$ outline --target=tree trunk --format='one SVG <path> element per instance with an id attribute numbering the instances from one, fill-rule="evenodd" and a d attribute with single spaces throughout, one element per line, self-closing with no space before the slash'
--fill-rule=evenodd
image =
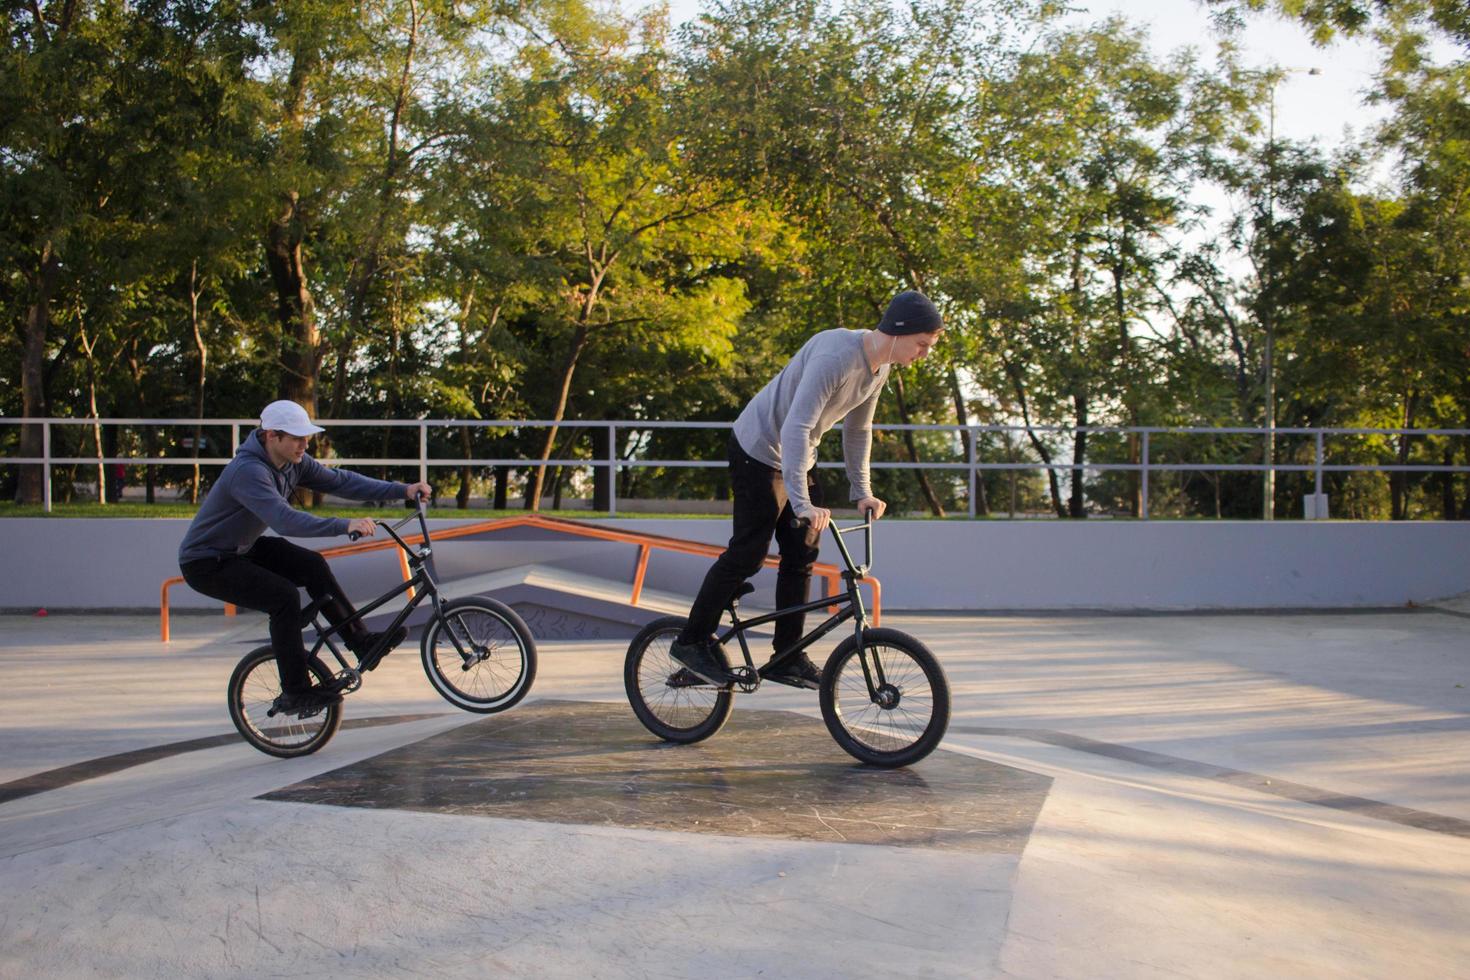
<path id="1" fill-rule="evenodd" d="M 302 245 L 306 235 L 306 220 L 297 190 L 285 187 L 281 192 L 281 209 L 270 221 L 265 236 L 266 261 L 275 288 L 281 337 L 280 375 L 277 386 L 278 397 L 298 401 L 314 418 L 317 414 L 316 388 L 321 352 L 315 309 L 304 264 Z M 302 32 L 292 50 L 283 111 L 283 140 L 288 157 L 305 158 L 305 121 L 308 88 L 320 65 L 319 39 L 308 32 Z"/>
<path id="2" fill-rule="evenodd" d="M 526 510 L 539 511 L 540 498 L 546 475 L 546 460 L 550 459 L 569 398 L 570 388 L 577 363 L 588 342 L 589 330 L 587 318 L 591 309 L 586 306 L 580 318 L 561 372 L 556 401 L 552 420 L 554 424 L 549 427 L 539 457 L 540 463 L 533 472 L 526 497 Z"/>
<path id="3" fill-rule="evenodd" d="M 386 127 L 387 135 L 386 152 L 378 188 L 378 208 L 371 231 L 363 242 L 355 260 L 347 288 L 348 336 L 360 335 L 366 328 L 368 293 L 383 263 L 389 216 L 397 196 L 397 181 L 405 156 L 399 144 L 403 117 L 407 103 L 421 20 L 417 0 L 409 0 L 410 17 L 404 63 L 399 74 L 393 107 Z"/>
<path id="4" fill-rule="evenodd" d="M 572 468 L 559 464 L 555 469 L 552 481 L 553 510 L 561 510 L 563 506 L 563 492 L 567 482 L 567 475 Z M 554 454 L 559 458 L 573 458 L 573 448 L 584 430 L 582 426 L 573 426 L 566 431 L 566 436 L 561 446 Z"/>
<path id="5" fill-rule="evenodd" d="M 141 418 L 150 417 L 150 410 L 145 396 L 144 375 L 144 365 L 139 353 L 139 339 L 135 336 L 127 344 L 127 360 L 128 368 L 133 384 L 134 401 L 135 407 L 134 416 Z M 145 503 L 151 504 L 155 503 L 157 467 L 150 464 L 144 464 Z M 152 426 L 147 426 L 142 429 L 143 457 L 150 459 L 157 455 L 157 429 Z"/>
<path id="6" fill-rule="evenodd" d="M 109 464 L 106 476 L 106 494 L 107 498 L 116 502 L 121 502 L 125 481 L 126 468 L 121 464 Z M 116 426 L 112 426 L 102 432 L 104 450 L 102 454 L 106 457 L 119 457 L 119 440 Z"/>
<path id="7" fill-rule="evenodd" d="M 460 305 L 459 325 L 460 329 L 459 360 L 468 366 L 472 359 L 469 340 L 471 315 L 474 309 L 476 291 L 475 286 L 476 281 L 473 277 L 465 296 Z M 467 509 L 471 493 L 472 466 L 465 464 L 460 469 L 461 484 L 456 495 L 456 505 L 458 509 Z M 470 426 L 461 426 L 460 433 L 461 457 L 467 460 L 472 458 L 473 447 Z"/>
<path id="8" fill-rule="evenodd" d="M 534 510 L 539 508 L 533 508 L 532 503 L 533 498 L 532 495 L 533 491 L 537 490 L 536 481 L 528 476 L 522 489 L 522 508 L 528 510 Z"/>
<path id="9" fill-rule="evenodd" d="M 25 418 L 44 418 L 47 414 L 44 377 L 43 373 L 51 300 L 60 266 L 59 257 L 54 250 L 52 242 L 48 240 L 42 247 L 40 265 L 33 279 L 34 299 L 27 312 L 24 331 L 21 369 L 22 413 Z M 22 504 L 40 504 L 44 498 L 44 467 L 40 465 L 22 466 L 19 476 L 16 501 Z M 41 457 L 44 450 L 44 428 L 39 424 L 28 424 L 21 427 L 20 456 Z"/>
<path id="10" fill-rule="evenodd" d="M 1008 482 L 1008 518 L 1014 519 L 1016 514 L 1018 502 L 1018 489 L 1017 472 L 1013 467 L 1006 470 Z M 1018 461 L 1013 438 L 1008 430 L 1004 438 L 1007 463 L 1014 465 Z"/>
<path id="11" fill-rule="evenodd" d="M 947 373 L 947 378 L 955 409 L 957 424 L 962 427 L 960 431 L 961 444 L 966 462 L 978 461 L 978 448 L 969 429 L 968 413 L 956 369 L 951 365 Z M 983 475 L 979 472 L 975 472 L 975 511 L 978 516 L 988 515 L 988 504 L 985 493 Z"/>
<path id="12" fill-rule="evenodd" d="M 1085 253 L 1083 236 L 1074 236 L 1072 245 L 1070 283 L 1070 291 L 1072 298 L 1072 348 L 1068 373 L 1072 376 L 1074 411 L 1078 430 L 1074 431 L 1073 461 L 1076 465 L 1072 471 L 1072 486 L 1067 512 L 1074 518 L 1085 518 L 1085 472 L 1081 465 L 1086 462 L 1087 434 L 1080 429 L 1088 425 L 1089 417 L 1089 398 L 1081 386 L 1076 366 L 1084 357 L 1085 342 L 1081 320 L 1086 305 L 1083 272 Z"/>
<path id="13" fill-rule="evenodd" d="M 87 368 L 88 414 L 94 421 L 93 432 L 97 462 L 98 504 L 105 506 L 107 501 L 103 443 L 100 424 L 96 420 L 100 418 L 98 410 L 96 391 L 95 339 L 88 339 L 84 322 L 79 315 L 79 342 L 85 356 Z"/>
<path id="14" fill-rule="evenodd" d="M 198 302 L 203 290 L 197 279 L 197 258 L 191 266 L 189 293 L 192 334 L 199 357 L 196 390 L 196 420 L 203 420 L 205 407 L 206 377 L 208 351 L 202 334 L 201 321 L 198 310 Z M 202 438 L 202 423 L 195 423 L 193 454 L 194 460 L 190 496 L 190 504 L 198 505 L 201 479 L 199 461 Z"/>
<path id="15" fill-rule="evenodd" d="M 1457 504 L 1454 489 L 1454 473 L 1447 471 L 1441 474 L 1442 480 L 1442 518 L 1448 521 L 1457 519 Z M 1451 445 L 1446 445 L 1442 454 L 1442 465 L 1448 468 L 1453 466 L 1453 453 Z"/>
<path id="16" fill-rule="evenodd" d="M 1467 477 L 1467 483 L 1466 494 L 1460 509 L 1460 514 L 1462 519 L 1470 519 L 1470 477 Z M 1470 438 L 1462 438 L 1462 444 L 1466 460 L 1466 464 L 1470 466 Z"/>
<path id="17" fill-rule="evenodd" d="M 946 516 L 943 507 L 932 489 L 925 470 L 921 469 L 916 466 L 913 472 L 932 515 L 941 518 Z M 896 383 L 895 389 L 900 415 L 900 419 L 903 424 L 911 424 L 905 395 L 906 391 L 902 375 L 894 371 L 893 376 Z M 903 433 L 903 439 L 909 459 L 913 464 L 918 464 L 920 460 L 913 437 L 913 431 L 905 429 Z"/>
<path id="18" fill-rule="evenodd" d="M 100 418 L 97 405 L 95 359 L 94 355 L 96 343 L 95 339 L 88 341 L 84 325 L 79 325 L 80 344 L 86 357 L 89 406 L 89 416 L 94 420 L 93 431 L 97 461 L 98 504 L 105 506 L 107 502 L 105 465 L 103 461 L 104 456 L 101 426 L 96 420 Z"/>
<path id="19" fill-rule="evenodd" d="M 145 502 L 151 505 L 156 502 L 156 467 L 148 464 L 145 468 Z M 152 425 L 144 428 L 144 446 L 145 454 L 149 459 L 157 456 L 157 435 L 156 430 Z"/>
<path id="20" fill-rule="evenodd" d="M 1397 469 L 1390 474 L 1391 504 L 1391 520 L 1407 520 L 1408 472 Z M 1403 428 L 1413 428 L 1417 414 L 1418 391 L 1410 391 L 1405 400 Z M 1399 466 L 1407 465 L 1411 444 L 1412 436 L 1401 433 L 1398 437 L 1398 444 L 1396 458 Z"/>
<path id="21" fill-rule="evenodd" d="M 503 465 L 494 467 L 494 478 L 493 505 L 494 509 L 502 511 L 508 508 L 508 494 L 507 487 L 509 480 L 509 473 L 510 467 Z"/>
<path id="22" fill-rule="evenodd" d="M 1114 309 L 1119 337 L 1119 352 L 1123 378 L 1123 398 L 1129 426 L 1136 427 L 1140 424 L 1133 368 L 1133 352 L 1128 327 L 1125 282 L 1126 272 L 1125 257 L 1129 246 L 1126 228 L 1119 246 L 1118 258 L 1111 269 L 1114 282 Z M 1137 469 L 1128 471 L 1129 492 L 1130 501 L 1129 506 L 1131 517 L 1138 518 L 1142 513 L 1141 473 Z M 1129 432 L 1127 436 L 1128 462 L 1136 467 L 1140 462 L 1140 441 L 1137 432 Z"/>
<path id="23" fill-rule="evenodd" d="M 1082 464 L 1086 462 L 1087 452 L 1088 433 L 1085 429 L 1089 422 L 1089 401 L 1085 393 L 1077 392 L 1073 396 L 1077 427 L 1074 431 L 1073 462 L 1074 462 L 1072 485 L 1068 509 L 1069 515 L 1075 519 L 1086 519 L 1084 470 Z"/>
<path id="24" fill-rule="evenodd" d="M 609 511 L 611 507 L 611 492 L 614 470 L 606 465 L 593 468 L 593 495 L 592 508 L 596 511 Z M 614 447 L 609 446 L 610 432 L 606 426 L 593 426 L 590 433 L 592 448 L 595 458 L 600 461 L 611 460 Z"/>
<path id="25" fill-rule="evenodd" d="M 1008 361 L 1004 366 L 1018 400 L 1028 438 L 1045 465 L 1051 496 L 1052 505 L 1057 517 L 1065 519 L 1067 515 L 1060 492 L 1057 472 L 1051 465 L 1052 459 L 1050 451 L 1034 432 L 1029 416 L 1029 409 L 1024 388 L 1017 370 Z M 1014 488 L 1012 494 L 1014 499 Z"/>
<path id="26" fill-rule="evenodd" d="M 334 349 L 333 382 L 329 407 L 324 411 L 319 408 L 319 417 L 339 419 L 346 417 L 346 395 L 347 381 L 346 368 L 351 353 L 349 336 L 344 333 L 339 339 Z M 316 437 L 316 459 L 325 461 L 332 458 L 336 449 L 332 435 L 332 429 L 328 428 Z M 312 491 L 312 507 L 319 507 L 322 501 L 322 494 L 318 491 Z"/>
<path id="27" fill-rule="evenodd" d="M 304 233 L 297 192 L 286 192 L 283 209 L 267 231 L 266 256 L 277 296 L 277 315 L 281 331 L 280 375 L 277 396 L 300 403 L 313 418 L 317 413 L 316 386 L 321 356 L 319 332 L 303 259 L 302 242 Z"/>
<path id="28" fill-rule="evenodd" d="M 469 465 L 463 465 L 460 470 L 461 483 L 456 496 L 456 508 L 463 510 L 468 508 L 472 470 Z M 470 431 L 469 426 L 460 426 L 462 456 L 466 459 L 470 459 L 472 450 Z"/>

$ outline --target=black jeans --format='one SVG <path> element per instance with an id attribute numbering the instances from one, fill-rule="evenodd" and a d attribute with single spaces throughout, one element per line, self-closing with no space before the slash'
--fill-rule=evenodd
<path id="1" fill-rule="evenodd" d="M 278 537 L 261 537 L 245 554 L 201 559 L 180 564 L 182 573 L 189 586 L 203 595 L 269 614 L 270 635 L 284 692 L 301 693 L 312 685 L 306 664 L 307 653 L 302 636 L 300 587 L 304 587 L 314 600 L 330 594 L 338 599 L 325 612 L 331 621 L 340 622 L 354 612 L 322 555 Z"/>
<path id="2" fill-rule="evenodd" d="M 737 588 L 761 569 L 774 534 L 780 553 L 775 596 L 777 609 L 807 602 L 812 567 L 819 554 L 819 540 L 807 527 L 793 528 L 794 513 L 788 501 L 781 471 L 765 465 L 747 454 L 732 435 L 729 442 L 729 460 L 733 498 L 733 532 L 727 548 L 707 573 L 689 614 L 688 623 L 680 638 L 681 642 L 697 642 L 713 633 Z M 795 643 L 802 636 L 805 614 L 796 612 L 774 621 L 774 647 L 778 652 Z M 822 505 L 820 489 L 809 470 L 806 477 L 809 497 L 814 505 Z"/>

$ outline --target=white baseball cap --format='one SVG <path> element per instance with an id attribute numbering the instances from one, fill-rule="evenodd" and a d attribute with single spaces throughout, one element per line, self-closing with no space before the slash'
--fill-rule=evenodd
<path id="1" fill-rule="evenodd" d="M 268 431 L 283 431 L 293 436 L 304 437 L 323 432 L 323 428 L 313 424 L 304 408 L 291 400 L 277 400 L 266 406 L 261 413 L 261 428 Z"/>

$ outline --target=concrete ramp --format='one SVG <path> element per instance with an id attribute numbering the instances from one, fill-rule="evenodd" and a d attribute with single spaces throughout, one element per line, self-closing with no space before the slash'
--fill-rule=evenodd
<path id="1" fill-rule="evenodd" d="M 650 621 L 667 616 L 685 616 L 692 601 L 684 595 L 644 588 L 636 606 L 631 603 L 632 588 L 630 583 L 544 565 L 527 565 L 441 581 L 441 590 L 448 599 L 482 596 L 494 598 L 516 609 L 537 639 L 630 639 Z M 429 618 L 428 606 L 422 606 L 410 620 L 410 626 L 419 627 Z M 387 612 L 369 617 L 372 628 L 381 629 L 394 615 Z M 761 615 L 765 610 L 742 607 L 742 612 L 750 616 Z"/>

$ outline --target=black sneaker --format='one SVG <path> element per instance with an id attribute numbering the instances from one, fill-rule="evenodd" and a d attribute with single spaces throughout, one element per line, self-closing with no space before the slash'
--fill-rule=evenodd
<path id="1" fill-rule="evenodd" d="M 320 687 L 314 687 L 298 693 L 284 692 L 274 700 L 271 713 L 308 717 L 342 701 L 342 696 L 339 692 L 325 690 Z"/>
<path id="2" fill-rule="evenodd" d="M 723 664 L 723 660 L 712 651 L 712 641 L 706 640 L 689 643 L 682 643 L 676 640 L 670 647 L 670 655 L 673 660 L 683 666 L 688 672 L 709 683 L 721 686 L 729 682 L 728 673 Z"/>
<path id="3" fill-rule="evenodd" d="M 702 686 L 709 686 L 709 682 L 697 675 L 687 668 L 682 667 L 667 678 L 666 685 L 671 688 L 682 688 Z"/>
<path id="4" fill-rule="evenodd" d="M 374 653 L 375 648 L 379 648 L 379 643 L 385 636 L 386 632 L 373 632 L 361 634 L 348 642 L 348 646 L 360 658 L 359 669 L 363 671 L 372 671 L 384 657 L 407 638 L 408 632 L 407 627 L 399 627 L 389 640 Z"/>
<path id="5" fill-rule="evenodd" d="M 820 688 L 821 672 L 805 653 L 799 653 L 776 664 L 769 663 L 762 667 L 759 672 L 762 677 L 771 681 L 795 687 L 814 690 Z"/>

